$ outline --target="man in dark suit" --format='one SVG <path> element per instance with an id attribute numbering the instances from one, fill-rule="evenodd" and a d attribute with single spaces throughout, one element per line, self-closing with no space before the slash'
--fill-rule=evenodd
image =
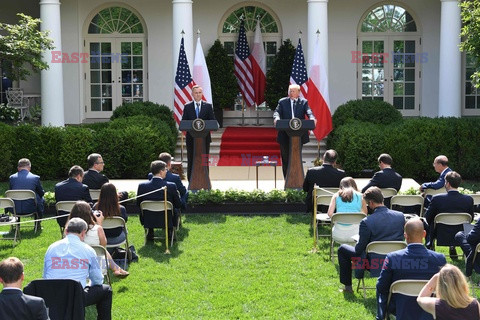
<path id="1" fill-rule="evenodd" d="M 56 202 L 63 201 L 72 201 L 83 200 L 91 204 L 92 200 L 90 195 L 88 186 L 82 183 L 84 172 L 82 168 L 77 165 L 75 165 L 69 169 L 69 177 L 68 179 L 58 183 L 55 186 L 55 196 Z"/>
<path id="2" fill-rule="evenodd" d="M 360 261 L 360 266 L 356 263 L 355 269 L 362 269 L 366 263 L 363 263 L 366 258 L 365 251 L 368 243 L 375 241 L 402 241 L 405 221 L 403 213 L 391 210 L 383 205 L 383 196 L 379 187 L 371 187 L 364 193 L 363 197 L 368 206 L 373 210 L 373 213 L 365 218 L 360 222 L 358 243 L 354 247 L 344 244 L 338 249 L 338 257 L 340 272 L 340 281 L 345 287 L 343 292 L 353 293 L 352 286 L 352 260 Z"/>
<path id="3" fill-rule="evenodd" d="M 21 289 L 24 278 L 24 268 L 23 263 L 17 258 L 11 257 L 4 260 L 0 263 L 0 281 L 4 287 L 0 295 L 0 319 L 19 320 L 36 320 L 49 319 L 45 303 L 42 298 L 23 294 Z"/>
<path id="4" fill-rule="evenodd" d="M 303 185 L 303 190 L 307 193 L 306 198 L 307 212 L 312 212 L 313 208 L 313 198 L 312 194 L 315 184 L 319 187 L 334 187 L 338 188 L 341 180 L 346 176 L 345 171 L 335 168 L 338 155 L 336 151 L 332 149 L 325 151 L 323 158 L 323 164 L 319 166 L 308 169 Z"/>
<path id="5" fill-rule="evenodd" d="M 405 226 L 404 236 L 408 245 L 406 249 L 400 250 L 387 254 L 384 264 L 376 285 L 377 309 L 377 320 L 383 320 L 387 309 L 387 303 L 390 287 L 392 283 L 398 280 L 412 279 L 419 280 L 429 280 L 446 262 L 445 255 L 426 249 L 423 245 L 423 239 L 426 234 L 423 223 L 420 219 L 416 218 L 408 220 Z M 395 314 L 397 319 L 421 319 L 423 320 L 432 319 L 431 315 L 422 310 L 416 302 L 414 297 L 394 294 L 391 299 L 388 309 L 390 314 Z"/>
<path id="6" fill-rule="evenodd" d="M 420 191 L 425 197 L 424 207 L 427 209 L 431 201 L 432 197 L 431 195 L 425 196 L 424 193 L 425 189 L 432 189 L 437 190 L 443 188 L 445 185 L 445 177 L 448 172 L 452 171 L 448 166 L 448 159 L 445 155 L 441 155 L 434 158 L 433 166 L 435 171 L 440 174 L 439 178 L 433 182 L 426 182 L 420 185 Z M 427 236 L 428 239 L 428 233 Z"/>
<path id="7" fill-rule="evenodd" d="M 302 120 L 306 117 L 315 122 L 315 126 L 317 121 L 310 108 L 307 101 L 299 96 L 300 94 L 300 86 L 295 84 L 289 86 L 288 97 L 280 99 L 273 115 L 274 121 L 274 126 L 276 125 L 276 121 L 282 119 L 287 119 L 298 118 Z M 290 140 L 287 134 L 283 131 L 278 131 L 277 140 L 280 146 L 282 162 L 282 167 L 284 178 L 286 178 L 288 166 L 290 145 Z M 309 141 L 308 131 L 301 138 L 301 146 Z"/>
<path id="8" fill-rule="evenodd" d="M 140 207 L 141 202 L 147 200 L 151 200 L 155 201 L 164 200 L 164 190 L 158 190 L 166 186 L 167 188 L 167 201 L 171 202 L 174 208 L 174 218 L 173 216 L 174 227 L 177 220 L 179 210 L 182 204 L 175 183 L 166 181 L 167 170 L 165 162 L 159 160 L 151 162 L 151 171 L 154 177 L 150 180 L 139 184 L 137 192 L 137 203 Z M 153 239 L 153 229 L 148 229 L 147 239 Z M 148 194 L 148 193 L 156 190 L 158 191 Z"/>
<path id="9" fill-rule="evenodd" d="M 214 114 L 213 109 L 211 104 L 206 102 L 202 100 L 203 94 L 203 90 L 201 86 L 195 85 L 192 89 L 193 101 L 185 105 L 183 111 L 182 120 L 195 120 L 196 118 L 200 118 L 204 120 L 216 120 Z M 191 173 L 193 162 L 194 143 L 194 139 L 192 135 L 188 131 L 186 135 L 187 157 L 187 178 L 190 182 L 191 177 Z M 211 141 L 211 135 L 209 132 L 205 139 L 206 153 L 207 158 L 209 154 L 210 145 Z"/>
<path id="10" fill-rule="evenodd" d="M 473 261 L 474 256 L 476 247 L 480 242 L 480 220 L 478 220 L 471 231 L 467 234 L 463 231 L 459 231 L 455 236 L 455 241 L 461 248 L 465 256 L 467 257 L 465 265 L 466 269 L 466 276 L 470 277 L 474 268 L 477 273 L 480 273 L 480 254 L 476 260 L 477 261 Z"/>
<path id="11" fill-rule="evenodd" d="M 445 177 L 445 187 L 448 193 L 435 195 L 432 199 L 430 204 L 425 214 L 425 217 L 429 227 L 427 235 L 427 249 L 433 245 L 432 240 L 437 237 L 441 242 L 449 241 L 453 241 L 456 233 L 462 230 L 462 226 L 454 226 L 440 225 L 436 228 L 434 228 L 434 220 L 436 215 L 440 213 L 457 213 L 461 212 L 468 213 L 474 218 L 474 211 L 473 198 L 467 195 L 463 195 L 458 192 L 458 188 L 461 182 L 461 175 L 454 171 L 449 171 Z M 450 246 L 450 256 L 456 257 L 457 255 L 454 246 Z"/>
<path id="12" fill-rule="evenodd" d="M 182 209 L 186 209 L 186 205 L 188 200 L 188 193 L 186 188 L 183 184 L 179 175 L 171 172 L 171 166 L 172 158 L 170 154 L 166 152 L 164 152 L 159 155 L 159 160 L 160 160 L 166 163 L 167 171 L 165 179 L 166 181 L 175 183 L 175 184 L 180 195 L 182 205 L 181 206 Z M 151 180 L 153 176 L 154 175 L 150 172 L 148 175 L 148 179 Z"/>
<path id="13" fill-rule="evenodd" d="M 18 172 L 9 177 L 9 190 L 31 190 L 35 192 L 36 196 L 36 207 L 33 200 L 15 200 L 15 210 L 16 214 L 28 214 L 36 211 L 41 219 L 43 217 L 44 207 L 44 201 L 43 197 L 45 192 L 40 181 L 40 177 L 30 172 L 31 168 L 31 164 L 30 160 L 26 158 L 23 158 L 18 161 L 18 167 L 17 165 Z"/>

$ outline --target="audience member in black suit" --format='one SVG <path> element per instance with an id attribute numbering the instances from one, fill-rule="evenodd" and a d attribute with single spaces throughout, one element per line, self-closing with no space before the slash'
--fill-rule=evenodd
<path id="1" fill-rule="evenodd" d="M 439 155 L 434 159 L 433 166 L 435 171 L 440 174 L 439 178 L 433 182 L 428 182 L 422 183 L 419 189 L 422 194 L 425 198 L 424 207 L 427 209 L 431 201 L 432 197 L 431 195 L 424 195 L 425 189 L 430 189 L 437 190 L 443 188 L 445 185 L 445 178 L 447 173 L 453 171 L 448 165 L 448 158 L 443 155 Z M 428 239 L 428 233 L 427 236 Z"/>
<path id="2" fill-rule="evenodd" d="M 166 181 L 165 179 L 167 171 L 165 162 L 158 160 L 151 162 L 151 171 L 154 177 L 150 180 L 139 184 L 137 192 L 137 203 L 140 207 L 141 202 L 147 200 L 151 200 L 155 201 L 164 200 L 164 190 L 157 190 L 166 186 L 167 188 L 167 201 L 171 202 L 174 208 L 174 215 L 173 220 L 175 228 L 181 203 L 180 197 L 176 187 L 175 183 Z M 153 239 L 153 229 L 148 229 L 147 240 Z M 149 193 L 156 190 L 157 192 Z"/>
<path id="3" fill-rule="evenodd" d="M 166 163 L 167 168 L 167 172 L 165 180 L 169 182 L 173 182 L 176 186 L 178 191 L 179 191 L 182 204 L 182 209 L 186 209 L 186 205 L 188 200 L 188 193 L 186 188 L 183 184 L 179 175 L 171 172 L 171 163 L 173 159 L 171 155 L 166 152 L 164 152 L 159 155 L 159 160 L 160 160 Z M 154 175 L 150 172 L 148 175 L 148 179 L 151 180 L 153 176 Z"/>
<path id="4" fill-rule="evenodd" d="M 97 153 L 91 153 L 87 158 L 87 162 L 89 169 L 84 174 L 83 180 L 83 184 L 87 185 L 90 190 L 100 190 L 104 184 L 110 182 L 107 176 L 101 173 L 104 169 L 105 164 L 103 159 L 101 155 Z M 123 191 L 118 193 L 120 201 L 128 198 L 128 192 Z"/>
<path id="5" fill-rule="evenodd" d="M 0 319 L 17 320 L 36 320 L 49 319 L 45 303 L 42 298 L 23 294 L 21 289 L 24 278 L 24 268 L 23 263 L 17 258 L 11 257 L 4 260 L 0 263 L 0 281 L 4 287 L 0 295 Z"/>
<path id="6" fill-rule="evenodd" d="M 72 201 L 83 200 L 91 204 L 92 200 L 90 195 L 88 186 L 82 183 L 84 172 L 82 168 L 77 165 L 75 165 L 69 169 L 69 177 L 68 179 L 58 183 L 55 186 L 55 196 L 56 202 L 63 201 Z"/>
<path id="7" fill-rule="evenodd" d="M 323 165 L 314 167 L 308 170 L 303 184 L 303 189 L 307 194 L 306 198 L 307 212 L 312 212 L 313 208 L 313 198 L 312 194 L 315 184 L 320 187 L 333 187 L 338 188 L 341 180 L 346 176 L 345 171 L 335 168 L 338 155 L 336 151 L 332 149 L 325 152 L 323 156 Z"/>
<path id="8" fill-rule="evenodd" d="M 466 269 L 466 276 L 470 277 L 474 268 L 477 273 L 480 273 L 480 254 L 476 259 L 476 261 L 472 261 L 474 256 L 476 247 L 480 242 L 480 220 L 478 220 L 471 231 L 467 234 L 463 231 L 459 231 L 455 236 L 455 241 L 461 248 L 465 256 L 467 257 L 465 265 Z"/>
<path id="9" fill-rule="evenodd" d="M 201 86 L 195 85 L 192 89 L 192 94 L 194 100 L 185 105 L 183 111 L 182 120 L 195 120 L 196 118 L 200 118 L 204 120 L 216 120 L 214 114 L 213 109 L 211 104 L 206 102 L 202 100 L 203 94 L 203 90 Z M 193 163 L 194 139 L 192 135 L 188 131 L 186 135 L 187 157 L 187 178 L 190 182 L 191 176 L 191 172 Z M 208 156 L 210 147 L 211 139 L 211 135 L 209 132 L 205 139 L 206 151 L 206 156 Z M 197 107 L 198 109 L 198 115 L 197 112 Z"/>
<path id="10" fill-rule="evenodd" d="M 306 117 L 314 121 L 316 126 L 317 121 L 310 108 L 306 99 L 300 98 L 300 86 L 296 84 L 289 85 L 288 96 L 280 99 L 273 115 L 274 122 L 274 126 L 276 125 L 276 121 L 279 120 L 298 118 L 302 120 Z M 284 178 L 286 178 L 288 166 L 290 147 L 290 140 L 285 131 L 278 131 L 277 141 L 280 146 L 282 162 L 282 167 Z M 309 137 L 307 132 L 301 138 L 300 149 L 302 145 L 309 142 Z"/>
<path id="11" fill-rule="evenodd" d="M 436 215 L 440 213 L 469 213 L 473 220 L 474 214 L 473 198 L 467 195 L 463 195 L 457 190 L 462 180 L 460 174 L 454 171 L 449 171 L 445 177 L 445 187 L 448 193 L 435 195 L 432 199 L 430 204 L 425 214 L 426 220 L 429 226 L 427 234 L 427 248 L 431 248 L 433 239 L 437 237 L 437 241 L 441 240 L 443 243 L 443 239 L 453 240 L 457 232 L 461 231 L 464 227 L 460 226 L 454 226 L 440 225 L 434 229 L 434 220 Z M 457 255 L 454 246 L 450 246 L 450 256 L 456 258 Z"/>
<path id="12" fill-rule="evenodd" d="M 377 309 L 377 320 L 383 320 L 388 307 L 389 313 L 396 315 L 396 319 L 416 319 L 429 320 L 433 317 L 421 309 L 416 302 L 415 297 L 394 294 L 391 299 L 389 306 L 386 305 L 391 284 L 398 280 L 414 279 L 428 280 L 435 274 L 447 263 L 444 255 L 427 249 L 423 246 L 423 239 L 426 234 L 423 223 L 419 218 L 411 219 L 406 222 L 404 236 L 408 245 L 406 249 L 395 251 L 387 254 L 384 264 L 376 285 Z"/>
<path id="13" fill-rule="evenodd" d="M 353 293 L 352 286 L 352 262 L 356 259 L 355 266 L 356 270 L 361 274 L 364 268 L 364 259 L 367 259 L 365 251 L 368 243 L 375 241 L 402 241 L 405 221 L 403 213 L 391 210 L 383 205 L 383 196 L 379 187 L 370 187 L 363 195 L 365 201 L 369 207 L 373 209 L 373 213 L 365 218 L 360 222 L 358 243 L 353 247 L 349 245 L 342 244 L 338 250 L 338 257 L 340 272 L 340 281 L 345 287 L 343 290 L 344 292 Z"/>

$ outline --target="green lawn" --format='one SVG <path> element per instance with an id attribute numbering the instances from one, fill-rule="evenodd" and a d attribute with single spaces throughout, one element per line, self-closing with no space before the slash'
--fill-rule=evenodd
<path id="1" fill-rule="evenodd" d="M 339 292 L 338 265 L 329 261 L 327 238 L 319 241 L 320 252 L 316 254 L 309 253 L 312 243 L 308 217 L 304 215 L 260 216 L 186 215 L 179 236 L 180 241 L 174 244 L 170 255 L 165 255 L 163 241 L 144 245 L 143 232 L 137 216 L 130 216 L 128 223 L 130 243 L 135 245 L 139 258 L 139 263 L 132 263 L 129 268 L 130 276 L 122 280 L 114 279 L 113 319 L 239 319 L 256 318 L 279 319 L 373 319 L 375 315 L 375 290 L 370 290 L 365 301 L 360 293 L 345 296 Z M 54 219 L 43 223 L 42 234 L 34 235 L 31 227 L 27 225 L 22 228 L 22 242 L 13 248 L 10 240 L 0 242 L 0 259 L 17 255 L 25 264 L 25 283 L 42 276 L 43 257 L 48 245 L 60 238 L 60 231 Z M 87 319 L 95 319 L 94 307 L 89 307 Z M 375 279 L 368 279 L 365 283 L 370 286 L 375 285 Z"/>

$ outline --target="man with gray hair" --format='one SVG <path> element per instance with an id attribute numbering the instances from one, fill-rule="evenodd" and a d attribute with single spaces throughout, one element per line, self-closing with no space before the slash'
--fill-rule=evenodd
<path id="1" fill-rule="evenodd" d="M 88 227 L 86 222 L 80 218 L 72 218 L 67 222 L 65 238 L 56 242 L 49 246 L 45 255 L 43 277 L 46 279 L 70 279 L 78 281 L 82 284 L 84 290 L 86 306 L 95 304 L 97 309 L 98 319 L 111 320 L 112 292 L 111 287 L 103 284 L 102 268 L 98 263 L 95 251 L 92 247 L 83 242 Z M 86 278 L 90 279 L 90 285 L 87 286 Z"/>

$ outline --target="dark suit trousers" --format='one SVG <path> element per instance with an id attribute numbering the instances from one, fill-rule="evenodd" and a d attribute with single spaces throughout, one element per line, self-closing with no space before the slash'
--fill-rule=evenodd
<path id="1" fill-rule="evenodd" d="M 473 268 L 473 260 L 474 252 L 472 251 L 476 248 L 473 248 L 467 241 L 467 237 L 465 233 L 466 232 L 460 231 L 455 235 L 455 240 L 456 244 L 460 246 L 465 256 L 466 257 L 467 257 L 465 265 L 466 265 L 466 275 L 469 276 L 472 274 Z"/>
<path id="2" fill-rule="evenodd" d="M 111 320 L 112 296 L 112 290 L 110 286 L 106 285 L 97 285 L 89 287 L 88 286 L 84 288 L 86 306 L 95 304 L 97 311 L 97 320 Z"/>
<path id="3" fill-rule="evenodd" d="M 187 178 L 190 183 L 190 180 L 192 169 L 194 157 L 194 140 L 190 143 L 188 142 L 186 143 L 187 147 Z M 205 138 L 206 150 L 206 154 L 209 155 L 210 143 L 206 143 L 206 139 Z M 202 164 L 205 159 L 205 158 L 202 157 Z M 208 164 L 208 159 L 206 159 L 207 161 Z"/>
<path id="4" fill-rule="evenodd" d="M 352 286 L 352 258 L 357 256 L 355 252 L 355 248 L 352 246 L 343 244 L 339 247 L 338 252 L 338 257 L 340 272 L 340 282 L 347 286 Z"/>

